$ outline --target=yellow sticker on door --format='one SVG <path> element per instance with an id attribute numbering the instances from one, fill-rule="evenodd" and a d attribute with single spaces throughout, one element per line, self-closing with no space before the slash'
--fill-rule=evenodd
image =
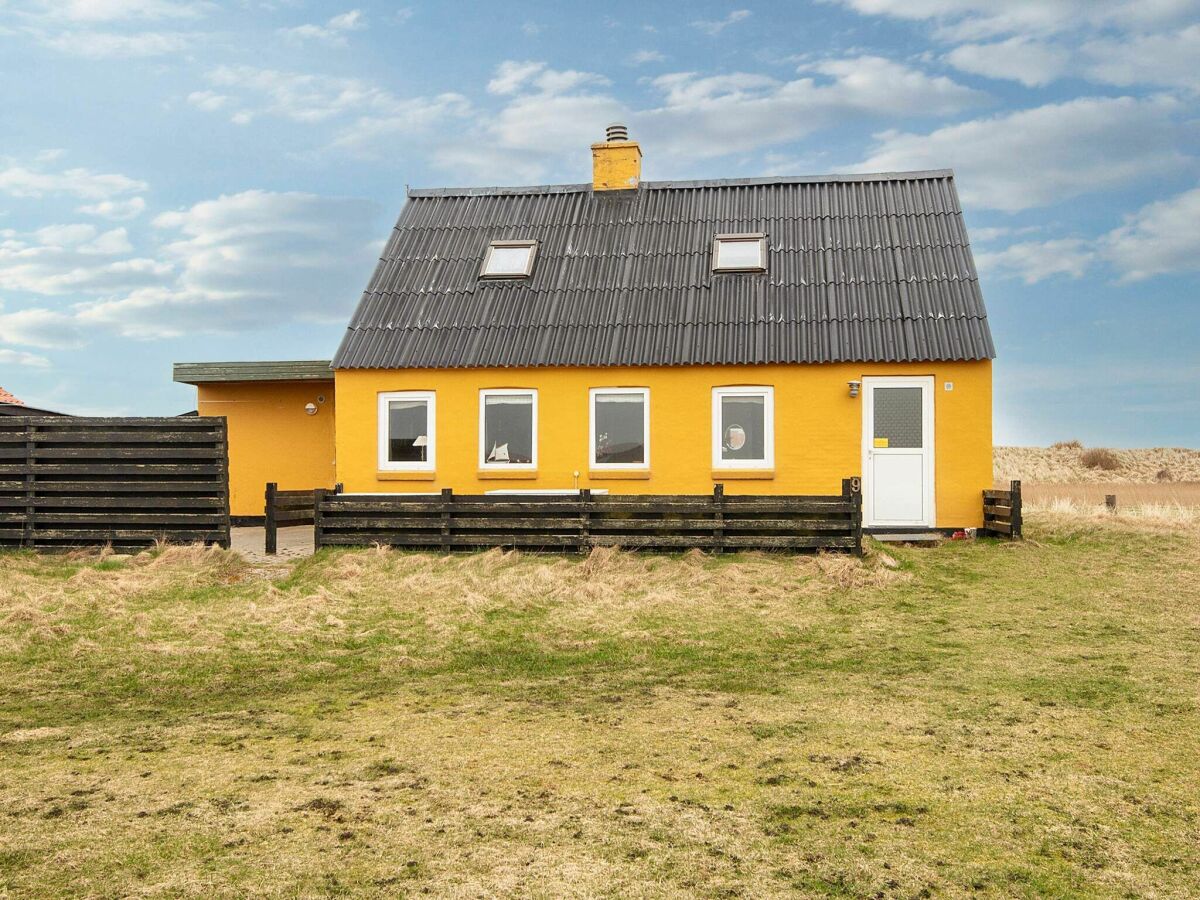
<path id="1" fill-rule="evenodd" d="M 875 437 L 874 440 L 874 448 L 888 448 L 889 444 L 889 439 L 885 437 Z"/>

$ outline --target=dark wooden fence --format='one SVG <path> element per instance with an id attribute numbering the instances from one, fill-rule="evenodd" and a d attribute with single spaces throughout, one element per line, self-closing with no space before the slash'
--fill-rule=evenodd
<path id="1" fill-rule="evenodd" d="M 986 535 L 993 535 L 1018 540 L 1022 537 L 1022 511 L 1021 482 L 1013 479 L 1008 490 L 983 490 L 984 525 L 980 532 Z"/>
<path id="2" fill-rule="evenodd" d="M 662 550 L 774 550 L 835 549 L 861 553 L 861 493 L 858 479 L 846 479 L 841 495 L 803 496 L 726 496 L 719 484 L 711 495 L 593 495 L 588 489 L 567 495 L 454 495 L 448 488 L 439 495 L 392 494 L 348 495 L 332 491 L 317 490 L 315 546 L 386 544 L 399 547 L 450 550 L 498 547 L 582 552 L 600 546 Z"/>
<path id="3" fill-rule="evenodd" d="M 265 500 L 265 552 L 269 554 L 277 554 L 277 528 L 299 525 L 312 525 L 315 521 L 315 489 L 279 491 L 277 483 L 266 483 Z"/>
<path id="4" fill-rule="evenodd" d="M 56 548 L 108 544 L 119 547 L 146 546 L 159 540 L 216 543 L 228 548 L 230 540 L 227 438 L 225 418 L 214 417 L 140 418 L 4 417 L 0 419 L 0 547 Z"/>

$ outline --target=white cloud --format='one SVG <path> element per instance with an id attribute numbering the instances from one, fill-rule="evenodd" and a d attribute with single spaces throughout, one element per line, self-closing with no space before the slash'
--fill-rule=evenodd
<path id="1" fill-rule="evenodd" d="M 1119 273 L 1122 281 L 1139 281 L 1153 276 L 1200 270 L 1200 186 L 1168 199 L 1148 204 L 1127 217 L 1124 224 L 1095 239 L 1067 238 L 1013 244 L 1002 250 L 977 252 L 976 259 L 979 270 L 1003 277 L 1021 277 L 1028 285 L 1058 274 L 1078 278 L 1099 264 L 1106 263 Z M 987 229 L 972 230 L 972 238 L 985 240 L 980 234 Z M 998 237 L 1008 230 L 996 229 Z"/>
<path id="2" fill-rule="evenodd" d="M 125 228 L 121 227 L 101 233 L 92 240 L 80 247 L 81 252 L 102 255 L 117 255 L 132 252 L 133 248 L 130 242 Z"/>
<path id="3" fill-rule="evenodd" d="M 97 230 L 94 225 L 86 224 L 63 224 L 43 227 L 34 232 L 33 236 L 40 245 L 59 245 L 65 247 L 81 244 L 95 237 Z"/>
<path id="4" fill-rule="evenodd" d="M 0 241 L 0 290 L 17 291 L 46 295 L 86 294 L 129 290 L 133 288 L 163 282 L 172 272 L 170 265 L 149 258 L 111 259 L 131 250 L 123 229 L 118 229 L 88 243 L 40 243 L 11 238 Z"/>
<path id="5" fill-rule="evenodd" d="M 51 34 L 42 34 L 39 39 L 42 44 L 54 50 L 68 55 L 90 59 L 133 58 L 162 56 L 177 53 L 189 46 L 192 40 L 189 35 L 177 32 L 140 32 L 127 34 L 92 30 L 72 30 Z"/>
<path id="6" fill-rule="evenodd" d="M 1142 181 L 1183 168 L 1190 161 L 1179 151 L 1179 134 L 1173 118 L 1179 107 L 1177 101 L 1162 97 L 1144 99 L 1122 98 L 1084 98 L 942 127 L 928 134 L 886 132 L 877 136 L 878 146 L 864 162 L 854 168 L 859 171 L 889 171 L 951 167 L 956 169 L 958 188 L 967 205 L 1014 211 L 1046 205 L 1084 194 Z"/>
<path id="7" fill-rule="evenodd" d="M 492 183 L 532 182 L 546 178 L 563 160 L 584 153 L 589 144 L 602 138 L 603 124 L 625 118 L 627 110 L 619 101 L 599 89 L 609 84 L 605 77 L 589 72 L 550 69 L 544 62 L 505 61 L 498 66 L 487 87 L 490 94 L 506 98 L 502 108 L 486 116 L 476 116 L 479 123 L 467 138 L 458 135 L 438 146 L 433 154 L 434 165 L 463 176 Z"/>
<path id="8" fill-rule="evenodd" d="M 126 290 L 163 281 L 171 272 L 170 265 L 143 258 L 115 259 L 133 251 L 125 228 L 116 228 L 101 232 L 93 225 L 84 222 L 46 226 L 24 236 L 11 230 L 0 233 L 0 290 L 16 291 L 46 295 L 84 294 Z"/>
<path id="9" fill-rule="evenodd" d="M 963 44 L 946 53 L 945 60 L 960 70 L 988 77 L 1016 81 L 1030 87 L 1042 86 L 1067 75 L 1116 86 L 1154 85 L 1200 91 L 1200 66 L 1195 65 L 1200 56 L 1200 24 L 1165 33 L 1109 36 L 1089 40 L 1077 46 L 1058 39 L 1041 39 L 1019 36 L 996 42 Z"/>
<path id="10" fill-rule="evenodd" d="M 189 92 L 187 99 L 188 103 L 204 111 L 211 112 L 219 110 L 229 103 L 230 97 L 209 90 Z"/>
<path id="11" fill-rule="evenodd" d="M 363 201 L 323 197 L 311 194 L 249 191 L 199 203 L 187 209 L 158 215 L 153 224 L 174 238 L 162 249 L 163 262 L 179 274 L 171 280 L 79 305 L 77 316 L 82 323 L 112 328 L 124 335 L 147 338 L 182 335 L 196 331 L 231 332 L 248 328 L 262 328 L 297 320 L 343 323 L 377 254 L 373 206 Z"/>
<path id="12" fill-rule="evenodd" d="M 1064 47 L 1023 37 L 1014 37 L 1003 41 L 984 44 L 966 44 L 956 47 L 946 55 L 946 60 L 955 67 L 963 71 L 992 78 L 1014 80 L 1030 87 L 1045 85 L 1059 78 L 1067 70 L 1070 54 Z"/>
<path id="13" fill-rule="evenodd" d="M 22 351 L 17 351 L 9 349 L 0 349 L 0 366 L 7 366 L 41 368 L 48 368 L 51 362 L 45 357 Z"/>
<path id="14" fill-rule="evenodd" d="M 1161 274 L 1200 269 L 1200 186 L 1170 199 L 1149 204 L 1130 217 L 1125 224 L 1108 233 L 1102 242 L 1107 257 L 1123 274 L 1124 280 L 1138 280 Z"/>
<path id="15" fill-rule="evenodd" d="M 629 60 L 634 65 L 642 65 L 657 62 L 665 61 L 666 56 L 658 50 L 641 50 L 633 53 Z"/>
<path id="16" fill-rule="evenodd" d="M 528 62 L 504 61 L 498 66 L 495 74 L 487 86 L 488 93 L 499 95 L 511 95 L 526 90 L 532 90 L 545 94 L 564 94 L 588 86 L 608 85 L 610 80 L 598 74 L 573 70 L 555 70 L 548 68 L 544 62 Z"/>
<path id="17" fill-rule="evenodd" d="M 981 101 L 982 95 L 943 76 L 933 77 L 910 67 L 875 55 L 826 60 L 805 66 L 801 71 L 820 75 L 783 82 L 762 75 L 743 73 L 705 77 L 692 73 L 673 73 L 656 78 L 652 83 L 663 95 L 663 105 L 634 115 L 641 129 L 667 152 L 686 157 L 718 156 L 790 142 L 820 129 L 871 118 L 903 116 L 950 115 Z"/>
<path id="18" fill-rule="evenodd" d="M 936 36 L 956 40 L 970 40 L 1017 34 L 1050 34 L 1087 28 L 1153 28 L 1185 19 L 1200 10 L 1198 0 L 1065 0 L 958 0 L 826 0 L 852 9 L 864 15 L 880 15 L 912 21 L 934 21 L 937 25 Z"/>
<path id="19" fill-rule="evenodd" d="M 136 20 L 190 19 L 199 18 L 211 7 L 211 3 L 192 0 L 42 0 L 36 4 L 37 14 L 48 18 L 77 23 L 91 23 Z"/>
<path id="20" fill-rule="evenodd" d="M 35 308 L 0 314 L 0 338 L 4 343 L 30 346 L 47 349 L 66 349 L 82 346 L 82 330 L 74 318 L 61 312 L 40 308 Z"/>
<path id="21" fill-rule="evenodd" d="M 134 197 L 126 200 L 107 200 L 92 204 L 88 204 L 78 207 L 76 211 L 82 213 L 118 221 L 133 219 L 140 215 L 145 209 L 145 200 L 141 197 Z"/>
<path id="22" fill-rule="evenodd" d="M 217 67 L 208 73 L 208 78 L 215 86 L 252 95 L 259 101 L 257 111 L 301 122 L 319 122 L 336 116 L 390 107 L 396 100 L 390 93 L 364 80 L 264 69 L 243 65 Z"/>
<path id="23" fill-rule="evenodd" d="M 461 95 L 449 93 L 430 97 L 400 98 L 383 88 L 364 80 L 261 69 L 249 66 L 223 66 L 209 72 L 208 78 L 214 85 L 241 96 L 222 102 L 218 108 L 234 105 L 241 106 L 229 116 L 234 124 L 245 125 L 262 116 L 273 116 L 310 124 L 342 119 L 343 123 L 335 127 L 330 146 L 368 156 L 388 138 L 402 133 L 409 142 L 441 123 L 464 116 L 470 111 L 469 103 Z M 198 104 L 201 109 L 210 108 L 204 95 Z"/>
<path id="24" fill-rule="evenodd" d="M 1055 276 L 1082 277 L 1095 255 L 1087 241 L 1075 237 L 1041 242 L 1024 242 L 1013 244 L 1000 251 L 986 252 L 976 252 L 975 257 L 978 269 L 984 274 L 993 274 L 1003 277 L 1019 277 L 1028 285 Z"/>
<path id="25" fill-rule="evenodd" d="M 804 77 L 785 83 L 762 75 L 743 73 L 706 77 L 690 72 L 662 75 L 649 83 L 663 98 L 656 108 L 630 109 L 606 89 L 609 81 L 597 73 L 552 69 L 540 61 L 506 61 L 498 66 L 487 87 L 489 94 L 506 99 L 502 108 L 486 116 L 476 116 L 480 123 L 469 138 L 456 137 L 434 153 L 434 165 L 454 171 L 458 177 L 480 179 L 495 183 L 532 182 L 558 173 L 565 159 L 575 159 L 592 142 L 601 138 L 602 125 L 612 121 L 629 121 L 635 135 L 654 147 L 657 159 L 713 157 L 778 145 L 849 120 L 909 114 L 950 114 L 982 99 L 980 94 L 943 77 L 932 77 L 891 60 L 871 56 L 820 61 L 804 67 Z"/>
<path id="26" fill-rule="evenodd" d="M 427 98 L 415 98 L 408 100 L 396 100 L 388 111 L 378 114 L 361 116 L 341 130 L 329 146 L 369 158 L 384 150 L 393 154 L 397 151 L 395 139 L 400 135 L 414 147 L 427 146 L 435 127 L 466 117 L 471 109 L 469 102 L 460 94 L 449 93 Z"/>
<path id="27" fill-rule="evenodd" d="M 316 40 L 340 46 L 345 44 L 348 33 L 364 29 L 366 25 L 361 10 L 355 9 L 332 17 L 323 24 L 305 24 L 299 26 L 279 29 L 280 33 L 287 39 L 297 43 L 302 43 L 309 40 Z"/>
<path id="28" fill-rule="evenodd" d="M 751 11 L 746 9 L 738 9 L 730 12 L 723 20 L 702 20 L 691 22 L 692 26 L 711 36 L 716 36 L 730 26 L 747 19 L 752 15 Z"/>
<path id="29" fill-rule="evenodd" d="M 508 60 L 499 64 L 493 77 L 487 84 L 487 91 L 492 94 L 501 95 L 513 94 L 540 72 L 546 69 L 546 64 L 542 62 L 531 61 L 521 62 Z"/>
<path id="30" fill-rule="evenodd" d="M 75 168 L 54 172 L 24 166 L 13 161 L 0 159 L 0 191 L 17 197 L 38 198 L 45 196 L 63 194 L 86 200 L 104 201 L 125 195 L 145 192 L 149 187 L 145 182 L 114 173 L 96 173 L 84 168 Z"/>
<path id="31" fill-rule="evenodd" d="M 1184 88 L 1200 92 L 1200 23 L 1183 29 L 1161 34 L 1140 35 L 1121 39 L 1107 38 L 1094 40 L 1083 45 L 1082 54 L 1084 59 L 1083 72 L 1090 79 L 1119 86 L 1150 84 Z"/>

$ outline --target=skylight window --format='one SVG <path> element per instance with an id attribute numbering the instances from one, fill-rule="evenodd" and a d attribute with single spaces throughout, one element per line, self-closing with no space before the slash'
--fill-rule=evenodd
<path id="1" fill-rule="evenodd" d="M 761 233 L 748 234 L 718 235 L 714 238 L 713 256 L 713 272 L 761 272 L 766 270 L 766 235 Z"/>
<path id="2" fill-rule="evenodd" d="M 493 241 L 488 246 L 480 274 L 481 278 L 524 278 L 531 274 L 537 249 L 537 240 L 517 240 L 515 241 Z"/>

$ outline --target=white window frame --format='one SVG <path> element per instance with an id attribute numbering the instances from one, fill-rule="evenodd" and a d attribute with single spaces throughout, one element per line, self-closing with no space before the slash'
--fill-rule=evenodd
<path id="1" fill-rule="evenodd" d="M 770 386 L 728 386 L 712 388 L 712 465 L 714 469 L 737 470 L 774 470 L 775 431 L 774 426 L 774 389 Z M 727 460 L 722 458 L 722 450 L 724 427 L 722 416 L 722 399 L 728 397 L 764 397 L 764 460 Z"/>
<path id="2" fill-rule="evenodd" d="M 596 470 L 644 470 L 650 468 L 650 391 L 648 387 L 603 387 L 589 389 L 589 468 Z M 610 394 L 621 394 L 638 395 L 642 397 L 643 411 L 644 459 L 638 463 L 598 463 L 596 459 L 596 408 L 598 395 Z"/>
<path id="3" fill-rule="evenodd" d="M 379 393 L 377 411 L 378 449 L 378 461 L 378 471 L 431 472 L 436 470 L 436 393 L 432 391 L 397 391 Z M 427 402 L 427 420 L 428 424 L 426 460 L 422 462 L 418 461 L 392 461 L 388 459 L 389 426 L 390 422 L 389 403 L 396 400 L 405 401 L 421 400 Z"/>
<path id="4" fill-rule="evenodd" d="M 512 388 L 514 389 L 481 389 L 479 393 L 479 466 L 481 470 L 496 471 L 507 471 L 536 470 L 538 465 L 538 390 L 534 389 Z M 504 397 L 506 396 L 532 397 L 532 440 L 531 463 L 508 463 L 486 462 L 489 449 L 485 445 L 486 434 L 485 419 L 487 397 Z"/>
<path id="5" fill-rule="evenodd" d="M 712 248 L 712 269 L 713 273 L 758 272 L 765 272 L 767 268 L 767 244 L 766 233 L 758 233 L 726 234 L 719 234 L 714 237 Z M 758 241 L 761 264 L 757 266 L 722 266 L 718 265 L 719 255 L 719 247 L 722 242 L 740 242 L 747 243 Z"/>
<path id="6" fill-rule="evenodd" d="M 491 241 L 486 248 L 479 275 L 479 279 L 518 279 L 530 277 L 538 251 L 538 241 L 534 239 L 523 239 L 521 240 L 499 240 Z M 489 273 L 488 270 L 493 250 L 499 248 L 529 248 L 529 254 L 524 271 L 519 273 Z"/>

